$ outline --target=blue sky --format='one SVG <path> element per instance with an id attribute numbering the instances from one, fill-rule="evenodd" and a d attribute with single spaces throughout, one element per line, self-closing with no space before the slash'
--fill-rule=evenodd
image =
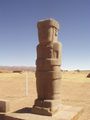
<path id="1" fill-rule="evenodd" d="M 22 65 L 29 66 L 35 66 L 36 54 L 36 47 L 38 43 L 37 26 L 37 22 L 42 19 L 51 18 L 53 18 L 57 20 L 60 24 L 59 39 L 61 42 L 63 46 L 62 55 L 62 69 L 90 69 L 90 0 L 0 0 L 0 67 L 1 65 L 14 66 L 24 66 Z"/>

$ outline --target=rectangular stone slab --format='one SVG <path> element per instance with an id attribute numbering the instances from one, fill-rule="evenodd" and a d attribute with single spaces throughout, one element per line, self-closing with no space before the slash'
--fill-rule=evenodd
<path id="1" fill-rule="evenodd" d="M 51 117 L 52 116 L 46 116 L 34 114 L 28 113 L 14 113 L 6 114 L 6 119 L 4 120 L 78 120 L 79 117 L 82 112 L 82 108 L 80 107 L 65 106 L 64 106 L 60 109 L 62 110 L 60 110 L 55 114 Z"/>
<path id="2" fill-rule="evenodd" d="M 1 99 L 0 102 L 0 112 L 8 112 L 9 110 L 9 102 L 10 101 Z"/>

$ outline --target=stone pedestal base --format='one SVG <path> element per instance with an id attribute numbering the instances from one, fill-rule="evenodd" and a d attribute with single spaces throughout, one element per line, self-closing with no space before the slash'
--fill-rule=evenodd
<path id="1" fill-rule="evenodd" d="M 41 115 L 50 116 L 54 115 L 59 109 L 60 107 L 61 109 L 61 105 L 60 100 L 45 100 L 41 101 L 37 99 L 35 102 L 35 104 L 32 109 L 32 113 L 35 114 Z"/>
<path id="2" fill-rule="evenodd" d="M 45 108 L 37 107 L 37 106 L 32 109 L 32 113 L 35 114 L 41 115 L 52 116 L 56 111 L 57 113 L 57 108 L 54 112 L 50 111 L 50 109 L 49 108 Z"/>
<path id="3" fill-rule="evenodd" d="M 78 120 L 79 117 L 82 112 L 82 108 L 78 107 L 66 106 L 62 106 L 62 108 L 52 116 L 46 116 L 34 114 L 28 113 L 23 113 L 25 112 L 21 113 L 13 113 L 7 114 L 5 120 Z"/>

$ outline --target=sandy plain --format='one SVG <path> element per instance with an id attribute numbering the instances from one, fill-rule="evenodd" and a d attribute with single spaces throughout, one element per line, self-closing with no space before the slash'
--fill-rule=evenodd
<path id="1" fill-rule="evenodd" d="M 79 119 L 80 120 L 90 120 L 90 78 L 88 78 L 86 77 L 89 72 L 90 74 L 90 71 L 65 71 L 61 73 L 63 74 L 62 75 L 61 88 L 61 99 L 63 104 L 75 106 L 82 106 L 84 108 L 84 112 L 83 113 Z M 34 72 L 30 72 L 14 73 L 6 73 L 2 72 L 4 73 L 0 73 L 0 99 L 3 99 L 10 100 L 25 97 L 26 95 L 26 79 L 28 79 L 28 95 L 31 99 L 30 102 L 34 101 L 37 95 L 36 92 L 36 81 L 35 74 Z"/>

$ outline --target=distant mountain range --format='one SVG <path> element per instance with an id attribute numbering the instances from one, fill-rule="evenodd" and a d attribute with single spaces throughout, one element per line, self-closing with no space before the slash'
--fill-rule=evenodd
<path id="1" fill-rule="evenodd" d="M 35 72 L 36 68 L 37 67 L 29 66 L 0 66 L 0 71 L 31 71 Z"/>
<path id="2" fill-rule="evenodd" d="M 30 71 L 35 72 L 36 71 L 36 67 L 30 66 L 0 66 L 0 72 L 7 71 L 7 72 L 18 71 Z M 82 70 L 76 69 L 78 70 L 60 70 L 63 72 L 67 72 L 71 71 L 76 72 L 90 72 L 90 70 Z"/>

